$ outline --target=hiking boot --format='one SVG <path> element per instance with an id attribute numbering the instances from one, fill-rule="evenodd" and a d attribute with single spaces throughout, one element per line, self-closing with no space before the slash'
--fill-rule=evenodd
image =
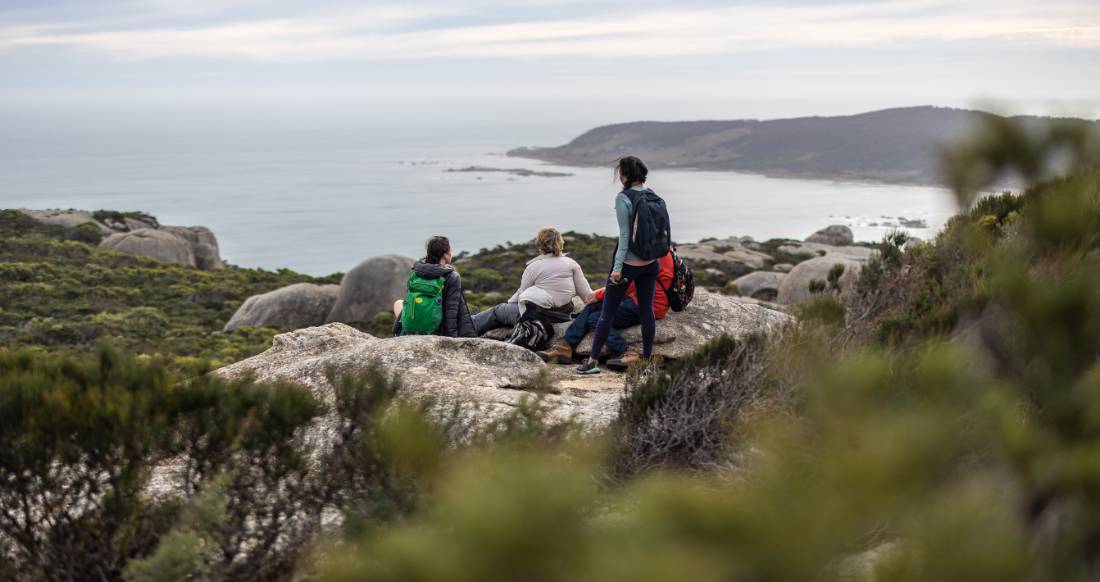
<path id="1" fill-rule="evenodd" d="M 587 360 L 575 370 L 577 374 L 586 375 L 599 374 L 601 371 L 599 367 L 597 362 L 591 360 Z"/>
<path id="2" fill-rule="evenodd" d="M 574 353 L 573 347 L 567 342 L 559 340 L 552 345 L 549 350 L 535 352 L 545 362 L 562 364 L 567 363 L 571 363 L 573 359 Z"/>
<path id="3" fill-rule="evenodd" d="M 621 372 L 626 371 L 631 365 L 643 360 L 641 355 L 634 347 L 629 347 L 621 356 L 608 360 L 605 365 L 611 370 Z"/>

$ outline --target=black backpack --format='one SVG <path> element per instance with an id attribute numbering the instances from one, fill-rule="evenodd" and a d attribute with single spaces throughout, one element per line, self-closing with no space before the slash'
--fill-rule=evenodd
<path id="1" fill-rule="evenodd" d="M 693 273 L 688 264 L 673 249 L 672 253 L 673 263 L 673 278 L 668 287 L 662 287 L 668 300 L 670 309 L 675 312 L 681 312 L 693 300 L 695 286 Z"/>
<path id="2" fill-rule="evenodd" d="M 528 303 L 521 318 L 506 341 L 525 348 L 531 351 L 539 351 L 547 348 L 556 333 L 552 325 L 556 322 L 569 321 L 572 306 L 555 309 L 548 309 Z"/>
<path id="3" fill-rule="evenodd" d="M 553 336 L 553 328 L 547 323 L 541 320 L 522 320 L 517 323 L 506 342 L 517 345 L 531 351 L 539 351 L 547 348 Z"/>
<path id="4" fill-rule="evenodd" d="M 642 191 L 628 189 L 623 192 L 629 199 L 632 205 L 631 228 L 629 248 L 632 253 L 644 260 L 657 260 L 668 254 L 671 248 L 670 220 L 664 200 L 649 188 Z"/>

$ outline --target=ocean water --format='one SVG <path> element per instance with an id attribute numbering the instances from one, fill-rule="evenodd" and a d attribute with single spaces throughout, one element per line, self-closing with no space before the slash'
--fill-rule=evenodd
<path id="1" fill-rule="evenodd" d="M 419 256 L 424 241 L 433 234 L 447 235 L 458 250 L 474 251 L 502 243 L 528 240 L 545 224 L 586 233 L 615 234 L 613 198 L 618 189 L 610 168 L 568 168 L 502 155 L 514 146 L 557 144 L 580 132 L 572 128 L 456 131 L 441 140 L 438 133 L 402 132 L 391 127 L 387 138 L 358 133 L 351 139 L 249 132 L 195 138 L 196 133 L 155 134 L 132 140 L 120 133 L 101 140 L 62 133 L 36 135 L 38 141 L 0 142 L 0 207 L 142 210 L 157 216 L 164 224 L 205 225 L 216 233 L 225 259 L 236 265 L 274 269 L 284 267 L 316 275 L 348 270 L 367 257 L 390 253 Z M 932 236 L 955 211 L 951 196 L 940 188 L 770 178 L 736 173 L 654 170 L 649 184 L 668 201 L 675 240 L 691 242 L 702 238 L 748 235 L 760 240 L 775 237 L 802 238 L 829 224 L 849 224 L 859 240 L 877 240 L 901 218 L 924 221 L 925 227 L 905 229 L 922 239 Z M 471 165 L 570 173 L 565 177 L 520 176 L 499 172 L 446 172 Z"/>

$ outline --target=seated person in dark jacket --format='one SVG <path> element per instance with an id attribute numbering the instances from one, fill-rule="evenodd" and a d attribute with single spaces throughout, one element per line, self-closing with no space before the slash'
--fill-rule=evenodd
<path id="1" fill-rule="evenodd" d="M 576 348 L 587 334 L 595 329 L 599 321 L 605 289 L 598 289 L 587 302 L 587 307 L 574 320 L 560 340 L 556 341 L 549 350 L 536 352 L 544 361 L 566 364 L 571 362 Z M 630 282 L 627 292 L 628 298 L 621 302 L 614 319 L 605 347 L 612 360 L 607 363 L 611 369 L 624 369 L 641 358 L 636 349 L 628 345 L 617 330 L 641 324 L 634 283 Z M 669 309 L 669 302 L 664 290 L 671 285 L 675 276 L 672 252 L 658 260 L 659 270 L 653 303 L 655 318 L 659 320 L 665 317 Z"/>
<path id="2" fill-rule="evenodd" d="M 412 270 L 423 279 L 437 279 L 445 276 L 442 298 L 443 319 L 434 335 L 453 337 L 477 337 L 471 317 L 463 293 L 460 275 L 451 264 L 452 254 L 449 240 L 442 236 L 434 236 L 426 243 L 426 256 L 416 263 Z M 395 323 L 393 331 L 395 336 L 404 335 L 401 325 L 401 315 L 404 305 L 404 300 L 397 300 L 394 305 Z"/>

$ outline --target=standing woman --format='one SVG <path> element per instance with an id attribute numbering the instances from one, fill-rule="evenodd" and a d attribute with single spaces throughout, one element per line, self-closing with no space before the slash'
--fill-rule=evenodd
<path id="1" fill-rule="evenodd" d="M 649 168 L 635 156 L 627 156 L 619 160 L 615 171 L 624 189 L 615 196 L 615 208 L 619 231 L 618 242 L 610 275 L 607 284 L 600 318 L 594 334 L 592 347 L 588 360 L 576 369 L 579 374 L 595 374 L 600 372 L 597 359 L 607 340 L 617 311 L 632 281 L 635 285 L 643 342 L 642 358 L 647 361 L 652 355 L 656 324 L 653 303 L 659 270 L 658 259 L 668 254 L 671 244 L 669 220 L 664 201 L 645 185 Z"/>

